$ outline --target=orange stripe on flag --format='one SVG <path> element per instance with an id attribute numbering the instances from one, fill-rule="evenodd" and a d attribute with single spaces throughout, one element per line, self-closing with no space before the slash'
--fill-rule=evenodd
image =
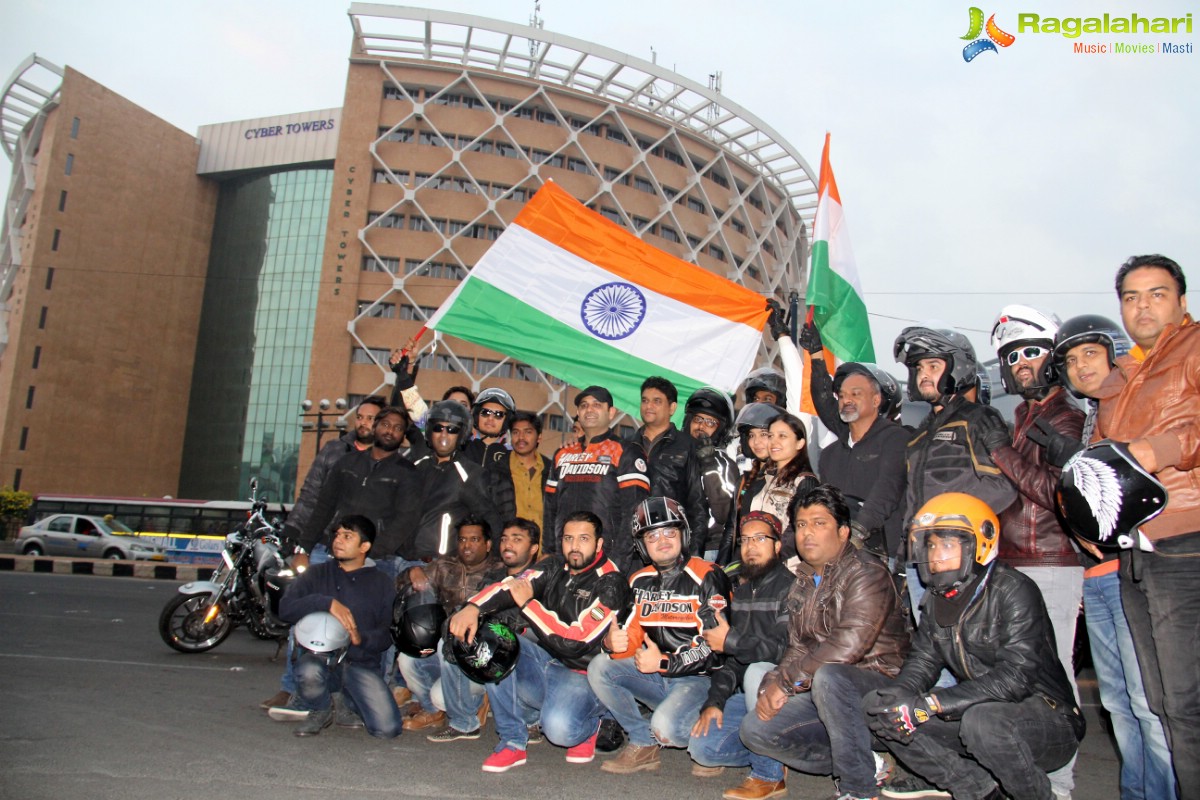
<path id="1" fill-rule="evenodd" d="M 762 296 L 699 267 L 654 248 L 615 223 L 588 209 L 555 183 L 547 182 L 516 216 L 515 223 L 557 246 L 629 282 L 715 315 L 759 329 L 765 324 L 767 312 Z"/>
<path id="2" fill-rule="evenodd" d="M 809 378 L 811 374 L 811 354 L 806 350 L 800 349 L 803 365 L 803 374 L 805 378 L 805 386 L 801 397 L 800 410 L 815 417 L 818 413 L 812 398 L 812 392 L 808 389 L 811 385 Z M 832 375 L 836 369 L 836 356 L 826 348 L 822 352 L 828 373 Z"/>

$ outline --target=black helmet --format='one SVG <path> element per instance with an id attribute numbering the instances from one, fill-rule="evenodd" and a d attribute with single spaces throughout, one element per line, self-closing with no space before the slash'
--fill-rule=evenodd
<path id="1" fill-rule="evenodd" d="M 1103 440 L 1081 451 L 1069 460 L 1062 470 L 1056 495 L 1059 508 L 1071 531 L 1080 538 L 1103 547 L 1125 549 L 1141 547 L 1144 538 L 1138 528 L 1162 512 L 1168 501 L 1166 488 L 1133 458 L 1126 444 Z"/>
<path id="2" fill-rule="evenodd" d="M 965 335 L 950 329 L 915 326 L 904 329 L 896 339 L 894 347 L 894 359 L 908 367 L 909 374 L 908 387 L 909 400 L 921 401 L 916 384 L 916 365 L 922 358 L 942 358 L 946 363 L 946 368 L 939 382 L 937 389 L 942 398 L 962 393 L 977 385 L 978 362 L 973 347 Z"/>
<path id="3" fill-rule="evenodd" d="M 674 527 L 680 529 L 682 548 L 680 557 L 686 560 L 690 551 L 690 528 L 682 507 L 676 500 L 666 497 L 650 497 L 640 503 L 635 509 L 633 520 L 633 537 L 635 548 L 644 561 L 649 564 L 650 560 L 644 541 L 644 535 L 651 530 L 667 527 Z"/>
<path id="4" fill-rule="evenodd" d="M 782 406 L 786 400 L 786 381 L 780 373 L 769 367 L 765 367 L 750 372 L 744 382 L 744 395 L 746 404 L 756 402 L 754 395 L 759 391 L 767 391 L 773 393 L 778 398 L 778 405 Z"/>
<path id="5" fill-rule="evenodd" d="M 398 650 L 414 658 L 423 658 L 435 653 L 447 615 L 431 588 L 424 591 L 413 590 L 397 596 L 393 608 L 393 621 L 390 629 L 393 642 Z"/>
<path id="6" fill-rule="evenodd" d="M 898 383 L 894 377 L 876 364 L 864 362 L 847 362 L 838 366 L 833 377 L 833 390 L 836 395 L 845 379 L 853 374 L 861 374 L 872 380 L 879 389 L 881 396 L 881 403 L 878 412 L 878 417 L 892 418 L 893 414 L 899 410 L 902 400 Z"/>
<path id="7" fill-rule="evenodd" d="M 519 638 L 506 625 L 486 614 L 479 616 L 478 626 L 473 641 L 469 644 L 453 636 L 449 637 L 453 657 L 458 666 L 469 679 L 479 684 L 498 683 L 510 674 L 516 666 L 520 651 Z"/>
<path id="8" fill-rule="evenodd" d="M 313 612 L 300 619 L 293 628 L 293 636 L 297 647 L 323 658 L 330 664 L 336 664 L 343 659 L 351 643 L 351 638 L 345 627 L 330 612 Z"/>
<path id="9" fill-rule="evenodd" d="M 472 427 L 472 420 L 466 408 L 456 401 L 444 400 L 433 404 L 426 418 L 426 440 L 428 441 L 433 425 L 437 423 L 451 424 L 460 427 L 459 442 L 460 446 L 468 440 Z"/>
<path id="10" fill-rule="evenodd" d="M 1060 326 L 1054 341 L 1053 359 L 1061 382 L 1077 397 L 1082 397 L 1071 385 L 1066 375 L 1065 361 L 1068 351 L 1081 344 L 1090 343 L 1101 343 L 1107 348 L 1110 367 L 1115 365 L 1118 357 L 1127 353 L 1131 346 L 1131 341 L 1120 327 L 1110 319 L 1100 315 L 1088 314 L 1070 318 Z"/>
<path id="11" fill-rule="evenodd" d="M 706 386 L 698 389 L 686 400 L 685 407 L 684 430 L 689 432 L 693 414 L 703 414 L 714 417 L 720 424 L 714 433 L 709 437 L 714 444 L 720 446 L 726 443 L 732 431 L 734 416 L 732 403 L 728 395 L 713 387 Z"/>
<path id="12" fill-rule="evenodd" d="M 273 565 L 263 571 L 263 585 L 268 602 L 269 611 L 275 618 L 279 618 L 279 606 L 281 598 L 296 577 L 295 571 L 289 567 L 285 566 Z"/>
<path id="13" fill-rule="evenodd" d="M 1061 323 L 1057 315 L 1023 304 L 1009 304 L 1001 310 L 994 323 L 990 340 L 1000 361 L 999 370 L 1005 393 L 1033 398 L 1044 396 L 1056 380 L 1053 358 L 1045 359 L 1033 384 L 1024 393 L 1013 378 L 1011 365 L 1005 360 L 1014 350 L 1027 346 L 1040 346 L 1050 351 Z"/>
<path id="14" fill-rule="evenodd" d="M 472 405 L 472 417 L 477 427 L 478 425 L 479 413 L 485 403 L 495 403 L 501 405 L 506 411 L 502 426 L 501 433 L 506 433 L 510 427 L 513 415 L 516 410 L 515 402 L 509 393 L 500 388 L 488 388 L 479 393 Z"/>
<path id="15" fill-rule="evenodd" d="M 753 458 L 753 454 L 748 445 L 748 436 L 750 431 L 754 429 L 768 430 L 770 423 L 783 413 L 783 408 L 767 403 L 749 403 L 742 408 L 735 421 L 735 427 L 741 441 L 741 451 L 746 458 Z"/>

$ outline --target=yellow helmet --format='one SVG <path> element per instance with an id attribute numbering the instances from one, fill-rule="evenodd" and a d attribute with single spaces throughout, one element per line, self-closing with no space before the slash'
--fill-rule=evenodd
<path id="1" fill-rule="evenodd" d="M 994 561 L 998 553 L 999 523 L 997 516 L 985 502 L 973 496 L 962 493 L 945 493 L 930 499 L 917 512 L 910 525 L 910 553 L 923 583 L 931 590 L 941 594 L 947 594 L 969 579 L 975 570 L 975 565 L 985 566 Z M 952 540 L 958 542 L 959 562 L 957 567 L 949 566 L 935 570 L 931 566 L 953 559 L 952 549 L 946 543 Z M 931 550 L 931 538 L 944 548 L 939 553 L 936 547 Z"/>

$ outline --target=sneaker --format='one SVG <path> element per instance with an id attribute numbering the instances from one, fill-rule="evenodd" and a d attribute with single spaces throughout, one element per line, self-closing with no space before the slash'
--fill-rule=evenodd
<path id="1" fill-rule="evenodd" d="M 545 739 L 539 724 L 534 724 L 527 727 L 527 744 L 529 745 L 543 743 Z"/>
<path id="2" fill-rule="evenodd" d="M 707 766 L 693 762 L 691 769 L 691 773 L 693 777 L 702 778 L 709 778 L 721 775 L 725 770 L 725 766 Z"/>
<path id="3" fill-rule="evenodd" d="M 291 693 L 281 690 L 268 699 L 264 700 L 259 704 L 261 709 L 268 710 L 274 707 L 279 707 L 286 706 L 291 701 Z"/>
<path id="4" fill-rule="evenodd" d="M 483 763 L 482 770 L 486 772 L 497 773 L 503 773 L 514 767 L 526 765 L 526 751 L 505 746 L 487 757 Z"/>
<path id="5" fill-rule="evenodd" d="M 747 776 L 740 785 L 726 790 L 722 796 L 727 800 L 765 800 L 771 798 L 784 796 L 787 792 L 786 783 L 786 778 L 779 781 L 769 781 Z"/>
<path id="6" fill-rule="evenodd" d="M 439 727 L 446 722 L 446 712 L 438 711 L 431 712 L 422 710 L 403 720 L 403 730 L 421 730 L 435 727 Z"/>
<path id="7" fill-rule="evenodd" d="M 866 796 L 848 793 L 843 793 L 836 796 L 833 800 L 879 800 L 879 795 L 875 793 Z"/>
<path id="8" fill-rule="evenodd" d="M 568 763 L 580 764 L 589 763 L 594 760 L 596 749 L 596 743 L 599 730 L 590 737 L 577 745 L 568 748 L 565 758 Z"/>
<path id="9" fill-rule="evenodd" d="M 623 731 L 615 720 L 610 718 L 606 718 L 601 720 L 596 746 L 597 752 L 604 753 L 615 752 L 620 749 L 625 739 Z"/>
<path id="10" fill-rule="evenodd" d="M 880 796 L 887 798 L 896 798 L 902 800 L 907 800 L 915 798 L 951 798 L 951 794 L 939 790 L 924 780 L 903 770 L 896 769 L 887 784 L 881 787 Z"/>
<path id="11" fill-rule="evenodd" d="M 443 730 L 426 736 L 427 740 L 436 743 L 446 743 L 461 740 L 475 740 L 480 738 L 481 732 L 477 729 L 473 731 L 465 732 L 449 726 Z"/>
<path id="12" fill-rule="evenodd" d="M 291 722 L 302 721 L 308 718 L 310 714 L 309 709 L 303 709 L 296 707 L 292 702 L 286 705 L 273 707 L 267 711 L 269 717 L 273 720 L 283 722 Z"/>
<path id="13" fill-rule="evenodd" d="M 316 710 L 309 713 L 307 718 L 293 731 L 294 735 L 300 737 L 305 737 L 318 735 L 322 730 L 328 727 L 333 723 L 334 717 L 334 712 L 332 708 Z"/>
<path id="14" fill-rule="evenodd" d="M 602 771 L 618 774 L 628 774 L 643 771 L 655 771 L 661 766 L 660 749 L 659 745 L 638 746 L 629 742 L 617 757 L 605 762 L 601 766 Z"/>
<path id="15" fill-rule="evenodd" d="M 873 755 L 876 767 L 875 776 L 875 782 L 877 787 L 883 785 L 891 777 L 895 763 L 894 757 L 889 753 L 881 754 L 873 751 Z"/>

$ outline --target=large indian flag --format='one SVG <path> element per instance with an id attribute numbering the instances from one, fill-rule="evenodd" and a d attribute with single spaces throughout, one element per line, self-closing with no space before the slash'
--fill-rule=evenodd
<path id="1" fill-rule="evenodd" d="M 602 385 L 612 392 L 616 406 L 635 415 L 640 405 L 640 383 L 650 375 L 662 375 L 677 385 L 681 400 L 705 384 L 732 393 L 753 365 L 767 313 L 763 298 L 750 290 L 650 246 L 626 230 L 585 207 L 553 182 L 544 184 L 429 321 L 431 328 L 487 347 L 535 366 L 575 386 Z"/>
<path id="2" fill-rule="evenodd" d="M 819 175 L 819 197 L 815 220 L 809 277 L 806 292 L 806 304 L 812 308 L 812 314 L 825 346 L 839 361 L 874 362 L 875 358 L 866 307 L 837 186 L 830 163 L 830 136 L 826 134 Z"/>

